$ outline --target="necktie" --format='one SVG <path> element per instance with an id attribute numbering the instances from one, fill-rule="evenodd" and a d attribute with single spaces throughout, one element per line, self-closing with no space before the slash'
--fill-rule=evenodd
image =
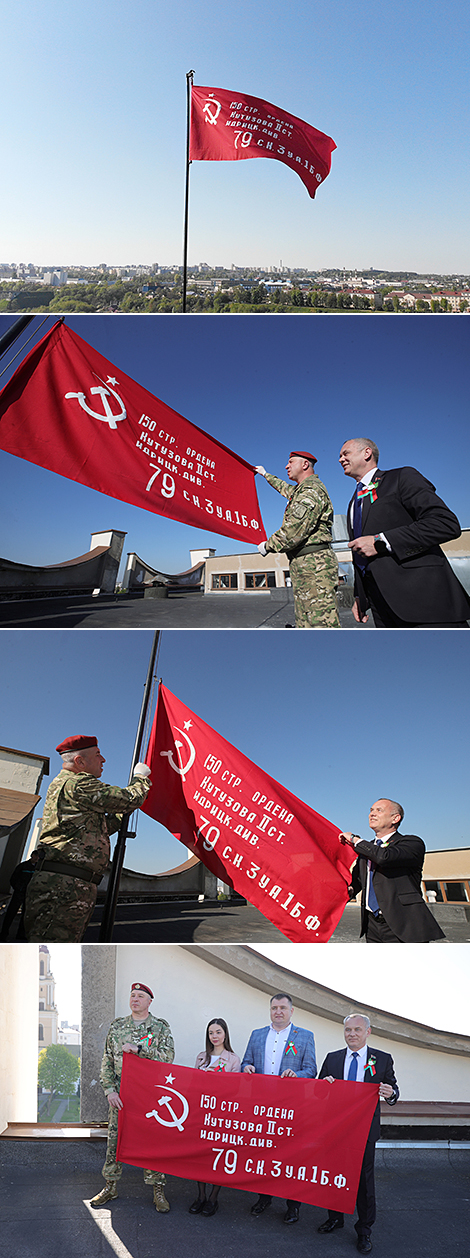
<path id="1" fill-rule="evenodd" d="M 354 539 L 362 535 L 362 501 L 358 497 L 358 492 L 365 488 L 363 482 L 359 481 L 356 488 L 356 492 L 353 505 L 353 531 Z"/>
<path id="2" fill-rule="evenodd" d="M 348 1081 L 356 1081 L 357 1078 L 358 1052 L 353 1052 L 348 1074 Z"/>
<path id="3" fill-rule="evenodd" d="M 362 501 L 358 496 L 358 492 L 365 487 L 361 480 L 357 485 L 353 506 L 353 532 L 354 538 L 362 536 Z M 354 557 L 354 562 L 357 567 L 363 574 L 367 568 L 368 560 L 357 552 Z"/>
<path id="4" fill-rule="evenodd" d="M 373 872 L 372 863 L 369 859 L 368 863 L 369 879 L 369 889 L 367 901 L 367 908 L 376 916 L 380 910 L 373 884 Z M 375 845 L 380 846 L 382 845 L 382 840 L 375 838 Z"/>

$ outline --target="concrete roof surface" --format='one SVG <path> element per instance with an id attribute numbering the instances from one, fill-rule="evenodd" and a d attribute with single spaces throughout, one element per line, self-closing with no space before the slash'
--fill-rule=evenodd
<path id="1" fill-rule="evenodd" d="M 317 1227 L 326 1217 L 325 1210 L 303 1204 L 297 1225 L 283 1226 L 285 1203 L 278 1197 L 260 1218 L 251 1217 L 250 1208 L 257 1197 L 232 1188 L 221 1188 L 218 1213 L 210 1218 L 189 1215 L 188 1209 L 197 1194 L 194 1182 L 168 1176 L 166 1193 L 171 1205 L 170 1214 L 158 1214 L 152 1204 L 152 1189 L 143 1184 L 142 1171 L 125 1165 L 117 1200 L 97 1211 L 85 1203 L 104 1186 L 100 1172 L 104 1150 L 70 1142 L 66 1147 L 0 1139 L 1 1222 L 3 1253 L 28 1258 L 124 1258 L 154 1258 L 160 1252 L 167 1258 L 202 1258 L 207 1253 L 220 1252 L 227 1258 L 258 1258 L 260 1249 L 273 1253 L 282 1246 L 282 1258 L 294 1258 L 314 1252 L 316 1258 L 347 1258 L 357 1251 L 353 1216 L 345 1216 L 344 1229 L 329 1236 L 317 1236 Z M 468 1255 L 470 1149 L 378 1149 L 376 1159 L 377 1222 L 373 1229 L 373 1249 L 383 1258 L 441 1258 L 444 1248 L 456 1258 Z"/>

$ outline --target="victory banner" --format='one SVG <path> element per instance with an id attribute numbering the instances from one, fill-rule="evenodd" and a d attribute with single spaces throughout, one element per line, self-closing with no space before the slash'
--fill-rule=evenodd
<path id="1" fill-rule="evenodd" d="M 172 519 L 255 545 L 266 537 L 257 498 L 253 467 L 127 376 L 64 324 L 55 325 L 24 360 L 0 395 L 0 449 L 120 500 Z"/>
<path id="2" fill-rule="evenodd" d="M 378 1096 L 378 1084 L 293 1079 L 251 1074 L 208 1073 L 124 1054 L 120 1094 L 124 1109 L 119 1111 L 118 1161 L 187 1178 L 297 1200 L 352 1214 L 354 1210 L 363 1154 Z"/>
<path id="3" fill-rule="evenodd" d="M 276 159 L 287 165 L 299 175 L 312 198 L 330 171 L 332 153 L 337 146 L 332 139 L 297 117 L 259 98 L 222 89 L 192 85 L 191 110 L 190 160 L 229 161 L 260 157 Z"/>
<path id="4" fill-rule="evenodd" d="M 293 942 L 326 942 L 334 931 L 347 902 L 351 867 L 357 856 L 339 841 L 339 829 L 293 795 L 240 752 L 160 684 L 156 712 L 145 763 L 151 767 L 152 787 L 141 809 L 160 822 L 222 880 L 248 899 Z"/>

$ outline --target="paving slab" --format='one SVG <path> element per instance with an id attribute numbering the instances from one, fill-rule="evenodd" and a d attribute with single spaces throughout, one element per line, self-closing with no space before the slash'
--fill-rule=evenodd
<path id="1" fill-rule="evenodd" d="M 118 904 L 112 942 L 217 943 L 288 942 L 286 938 L 262 913 L 249 903 L 225 902 L 223 906 L 185 901 Z M 360 938 L 360 905 L 348 905 L 331 939 L 331 943 L 365 943 Z M 436 914 L 449 943 L 470 942 L 470 923 L 467 910 L 449 913 L 444 921 Z M 84 936 L 84 943 L 99 942 L 99 929 L 103 911 L 101 906 L 96 909 L 91 922 Z"/>
<path id="2" fill-rule="evenodd" d="M 96 599 L 77 596 L 9 601 L 0 601 L 0 625 L 12 628 L 131 628 L 175 628 L 266 629 L 295 627 L 294 609 L 292 591 L 287 589 L 252 595 L 240 594 L 175 594 L 164 600 L 138 597 L 100 596 Z M 361 629 L 372 626 L 357 626 L 350 610 L 342 610 L 340 614 L 341 627 Z"/>

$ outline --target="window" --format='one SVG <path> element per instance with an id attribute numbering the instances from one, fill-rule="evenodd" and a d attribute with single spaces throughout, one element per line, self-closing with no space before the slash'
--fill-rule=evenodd
<path id="1" fill-rule="evenodd" d="M 444 885 L 447 901 L 457 903 L 467 903 L 469 898 L 468 891 L 468 883 L 467 885 L 463 882 L 445 882 Z"/>
<path id="2" fill-rule="evenodd" d="M 427 901 L 431 903 L 435 902 L 442 903 L 443 901 L 443 896 L 440 884 L 436 881 L 427 881 L 424 883 Z"/>
<path id="3" fill-rule="evenodd" d="M 428 902 L 445 903 L 453 903 L 468 904 L 470 900 L 470 880 L 456 881 L 431 881 L 426 879 L 424 883 L 425 891 Z"/>
<path id="4" fill-rule="evenodd" d="M 245 573 L 245 586 L 246 590 L 275 588 L 276 584 L 275 573 L 272 571 L 268 572 Z"/>
<path id="5" fill-rule="evenodd" d="M 42 1024 L 39 1024 L 39 1041 L 43 1041 L 44 1039 L 44 1032 Z"/>
<path id="6" fill-rule="evenodd" d="M 39 1009 L 40 1011 L 44 1011 L 45 1008 L 44 1001 L 40 1001 L 39 1004 Z"/>
<path id="7" fill-rule="evenodd" d="M 221 574 L 212 574 L 212 589 L 217 590 L 238 589 L 238 573 L 223 573 Z"/>

